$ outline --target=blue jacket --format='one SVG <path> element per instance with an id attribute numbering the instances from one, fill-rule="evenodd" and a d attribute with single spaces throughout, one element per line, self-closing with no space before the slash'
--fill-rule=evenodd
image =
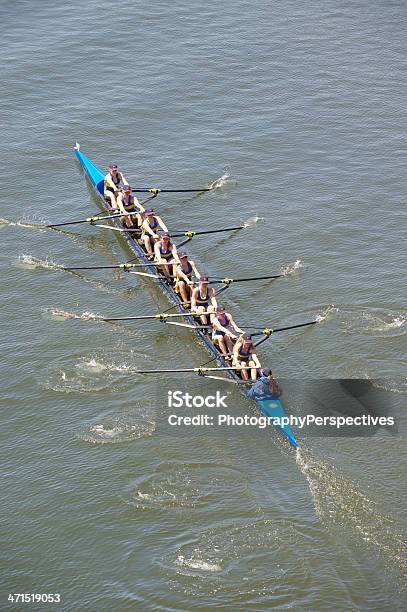
<path id="1" fill-rule="evenodd" d="M 258 379 L 246 393 L 247 397 L 256 401 L 260 401 L 268 399 L 278 399 L 281 395 L 281 390 L 275 380 L 274 382 L 274 390 L 272 390 L 270 383 L 267 377 L 262 377 Z"/>

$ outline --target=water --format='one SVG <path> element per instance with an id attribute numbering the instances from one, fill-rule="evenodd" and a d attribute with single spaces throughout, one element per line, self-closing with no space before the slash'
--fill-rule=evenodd
<path id="1" fill-rule="evenodd" d="M 288 607 L 297 610 L 401 610 L 405 608 L 405 418 L 405 273 L 406 115 L 405 9 L 403 2 L 245 2 L 179 3 L 35 2 L 18 1 L 0 6 L 3 29 L 2 65 L 2 152 L 4 179 L 2 218 L 2 416 L 1 439 L 3 508 L 1 536 L 2 566 L 1 609 L 25 609 L 30 605 L 7 602 L 8 593 L 61 593 L 63 610 L 265 610 Z M 200 365 L 209 358 L 187 330 L 160 327 L 157 322 L 105 325 L 93 316 L 155 312 L 169 306 L 154 284 L 109 271 L 74 273 L 61 271 L 57 266 L 114 264 L 130 255 L 112 232 L 81 226 L 46 231 L 31 224 L 82 218 L 99 209 L 72 157 L 75 140 L 102 167 L 117 161 L 135 186 L 201 187 L 223 176 L 222 187 L 200 197 L 160 195 L 155 205 L 172 229 L 199 229 L 251 220 L 242 233 L 195 239 L 188 247 L 199 267 L 215 275 L 250 276 L 294 269 L 278 282 L 235 285 L 222 295 L 239 323 L 283 326 L 322 316 L 321 325 L 270 338 L 260 355 L 280 377 L 357 377 L 380 380 L 398 417 L 398 434 L 381 429 L 373 438 L 313 438 L 301 433 L 303 450 L 295 456 L 270 432 L 255 429 L 175 432 L 163 427 L 159 401 L 169 388 L 186 383 L 191 393 L 204 393 L 208 383 L 199 379 L 158 378 L 141 381 L 131 372 L 138 368 Z M 237 415 L 254 408 L 232 387 L 230 400 Z M 312 409 L 293 402 L 291 411 Z"/>

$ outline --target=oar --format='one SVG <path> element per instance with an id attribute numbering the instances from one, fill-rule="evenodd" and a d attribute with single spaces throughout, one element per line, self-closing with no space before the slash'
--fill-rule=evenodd
<path id="1" fill-rule="evenodd" d="M 196 231 L 189 230 L 185 231 L 178 230 L 174 230 L 170 233 L 172 237 L 178 237 L 185 236 L 189 238 L 193 238 L 195 236 L 207 234 L 212 234 L 238 230 L 246 228 L 243 226 L 238 226 L 234 227 L 231 227 L 212 230 Z"/>
<path id="2" fill-rule="evenodd" d="M 312 321 L 294 325 L 274 329 L 268 328 L 263 329 L 261 333 L 256 333 L 252 334 L 253 336 L 260 335 L 266 336 L 254 344 L 256 347 L 267 340 L 273 333 L 294 329 L 307 326 L 313 325 L 318 323 L 320 321 L 314 320 L 316 321 Z"/>
<path id="3" fill-rule="evenodd" d="M 60 227 L 62 226 L 80 224 L 88 223 L 93 224 L 98 223 L 96 222 L 114 218 L 119 218 L 127 216 L 134 216 L 140 213 L 138 212 L 131 213 L 116 213 L 108 215 L 95 215 L 84 219 L 67 222 L 46 225 L 45 227 L 50 228 Z M 140 203 L 141 205 L 145 204 L 159 194 L 156 194 L 151 197 Z"/>
<path id="4" fill-rule="evenodd" d="M 121 268 L 124 272 L 127 271 L 130 275 L 130 273 L 136 275 L 150 277 L 156 279 L 162 279 L 165 277 L 155 274 L 153 274 L 140 271 L 129 270 L 128 268 L 132 266 L 125 265 L 127 266 L 120 265 L 122 266 L 115 266 L 85 267 L 64 267 L 60 268 L 61 270 L 72 271 L 82 270 L 105 269 L 110 269 Z"/>
<path id="5" fill-rule="evenodd" d="M 129 271 L 129 273 L 136 275 L 142 276 L 149 277 L 156 279 L 161 279 L 164 277 L 157 275 L 148 273 L 137 271 Z"/>
<path id="6" fill-rule="evenodd" d="M 156 319 L 161 321 L 165 321 L 166 319 L 171 318 L 188 317 L 196 315 L 196 313 L 188 312 L 190 313 L 159 313 L 152 315 L 124 316 L 126 317 L 110 317 L 100 318 L 101 320 L 106 321 L 112 321 L 135 320 L 139 320 Z M 208 312 L 204 312 L 199 315 L 206 314 L 212 314 Z"/>
<path id="7" fill-rule="evenodd" d="M 121 264 L 106 266 L 90 266 L 68 267 L 64 267 L 61 269 L 70 271 L 77 270 L 92 270 L 115 269 L 121 269 L 125 271 L 133 268 L 153 266 L 156 267 L 169 265 L 166 263 L 160 263 L 154 262 L 142 264 L 135 264 L 126 262 Z"/>
<path id="8" fill-rule="evenodd" d="M 183 241 L 175 246 L 177 247 L 175 248 L 179 249 L 186 244 L 192 240 L 192 239 L 193 238 L 189 237 L 187 238 Z"/>
<path id="9" fill-rule="evenodd" d="M 119 232 L 122 233 L 132 233 L 136 232 L 137 233 L 141 233 L 141 228 L 119 228 L 99 223 L 93 223 L 92 226 Z"/>
<path id="10" fill-rule="evenodd" d="M 236 380 L 232 379 L 214 375 L 204 374 L 203 377 L 208 379 L 212 379 L 219 380 L 229 383 L 237 385 L 247 385 L 254 381 Z"/>
<path id="11" fill-rule="evenodd" d="M 162 193 L 179 193 L 196 192 L 200 192 L 211 191 L 213 188 L 204 188 L 182 189 L 172 189 L 150 188 L 143 188 L 139 189 L 134 187 L 131 192 L 138 193 L 151 193 L 155 194 Z"/>
<path id="12" fill-rule="evenodd" d="M 203 329 L 210 329 L 213 327 L 209 325 L 193 325 L 185 323 L 176 322 L 172 321 L 162 321 L 166 324 L 169 325 L 173 325 L 192 329 L 196 330 Z"/>
<path id="13" fill-rule="evenodd" d="M 233 283 L 240 282 L 254 281 L 258 280 L 273 279 L 279 278 L 283 276 L 281 273 L 277 275 L 273 275 L 254 277 L 249 277 L 239 278 L 235 279 L 226 277 L 224 278 L 215 278 L 211 277 L 209 284 L 216 284 L 220 283 L 222 284 L 229 285 Z"/>
<path id="14" fill-rule="evenodd" d="M 75 220 L 73 221 L 47 225 L 44 227 L 51 228 L 60 227 L 70 225 L 89 223 L 92 225 L 100 221 L 101 221 L 113 218 L 118 218 L 126 216 L 134 216 L 140 213 L 125 213 L 127 214 L 120 213 L 120 214 L 117 213 L 109 215 L 99 215 L 86 218 L 87 219 Z"/>
<path id="15" fill-rule="evenodd" d="M 261 332 L 250 334 L 253 336 L 262 335 L 266 336 L 258 342 L 253 345 L 258 346 L 263 342 L 264 342 L 274 333 L 302 327 L 309 326 L 320 322 L 316 320 L 309 322 L 278 328 L 274 329 L 268 328 L 264 328 Z M 215 360 L 215 358 L 213 358 L 209 360 L 203 365 L 205 365 Z M 223 356 L 228 356 L 233 355 L 233 353 L 227 353 Z M 243 325 L 244 328 L 250 329 L 250 326 Z M 258 327 L 253 329 L 259 329 Z"/>
<path id="16" fill-rule="evenodd" d="M 196 373 L 202 376 L 204 376 L 206 372 L 217 371 L 228 371 L 237 370 L 238 368 L 231 366 L 229 367 L 221 367 L 205 368 L 201 367 L 197 368 L 191 368 L 169 369 L 162 369 L 142 370 L 138 370 L 132 371 L 132 373 L 139 374 L 147 374 L 170 373 L 185 373 L 189 372 Z M 238 369 L 254 369 L 249 366 L 244 366 Z"/>

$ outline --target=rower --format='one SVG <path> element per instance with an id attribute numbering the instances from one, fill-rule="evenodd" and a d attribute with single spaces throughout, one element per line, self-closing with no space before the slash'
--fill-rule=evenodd
<path id="1" fill-rule="evenodd" d="M 118 208 L 122 214 L 129 213 L 129 216 L 123 217 L 123 222 L 126 227 L 131 228 L 139 228 L 142 223 L 142 219 L 141 215 L 145 210 L 136 197 L 132 195 L 130 185 L 126 184 L 123 188 L 123 192 L 120 192 L 116 200 Z"/>
<path id="2" fill-rule="evenodd" d="M 119 170 L 117 164 L 113 164 L 108 167 L 109 172 L 105 175 L 104 180 L 104 197 L 109 203 L 112 209 L 116 208 L 116 198 L 119 193 L 120 187 L 122 185 L 127 185 L 128 183 L 123 174 Z"/>
<path id="3" fill-rule="evenodd" d="M 260 377 L 245 394 L 250 398 L 259 401 L 271 399 L 272 400 L 277 400 L 281 396 L 282 392 L 276 380 L 275 380 L 271 369 L 264 368 L 260 370 Z"/>
<path id="4" fill-rule="evenodd" d="M 227 312 L 225 306 L 219 305 L 216 311 L 216 315 L 213 320 L 213 324 L 212 339 L 215 345 L 218 345 L 226 360 L 231 361 L 231 357 L 233 349 L 233 340 L 239 337 L 231 331 L 231 328 L 239 334 L 243 334 L 245 332 L 237 326 L 231 314 Z"/>
<path id="5" fill-rule="evenodd" d="M 241 375 L 244 381 L 249 379 L 249 369 L 242 369 L 249 366 L 251 369 L 251 379 L 256 381 L 257 375 L 257 369 L 261 368 L 261 365 L 256 353 L 256 349 L 252 341 L 252 336 L 246 333 L 239 337 L 234 346 L 233 351 L 233 364 Z"/>
<path id="6" fill-rule="evenodd" d="M 148 253 L 151 254 L 153 253 L 153 246 L 159 239 L 158 231 L 160 227 L 164 232 L 168 232 L 168 229 L 162 220 L 158 215 L 155 215 L 154 210 L 152 208 L 145 210 L 145 217 L 142 225 L 143 239 L 145 247 Z"/>
<path id="7" fill-rule="evenodd" d="M 172 264 L 176 264 L 178 261 L 178 256 L 176 246 L 172 241 L 168 232 L 164 232 L 154 246 L 155 259 L 156 263 L 163 264 L 169 264 L 167 265 L 163 265 L 159 267 L 168 280 L 172 281 L 171 277 L 174 273 Z"/>
<path id="8" fill-rule="evenodd" d="M 201 276 L 198 287 L 194 288 L 191 297 L 191 311 L 198 315 L 199 315 L 200 321 L 202 325 L 208 325 L 208 320 L 207 315 L 202 313 L 210 313 L 209 317 L 211 322 L 213 321 L 217 306 L 214 288 L 208 288 L 209 280 L 207 276 Z"/>
<path id="9" fill-rule="evenodd" d="M 196 279 L 200 279 L 200 274 L 195 265 L 194 261 L 188 259 L 188 254 L 184 251 L 180 251 L 178 254 L 179 264 L 175 267 L 176 283 L 176 288 L 181 295 L 184 305 L 189 305 L 191 301 L 191 295 L 195 284 L 192 279 L 193 275 Z"/>

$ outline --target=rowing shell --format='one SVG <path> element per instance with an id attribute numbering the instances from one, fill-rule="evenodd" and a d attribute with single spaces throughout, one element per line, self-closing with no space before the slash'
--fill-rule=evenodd
<path id="1" fill-rule="evenodd" d="M 79 144 L 75 145 L 75 154 L 88 179 L 92 185 L 99 198 L 103 210 L 111 214 L 113 212 L 107 203 L 104 197 L 104 173 L 81 152 Z M 268 417 L 282 419 L 286 414 L 280 400 L 262 400 L 256 402 L 262 413 Z M 188 312 L 184 307 L 180 298 L 173 288 L 166 280 L 163 276 L 158 273 L 160 277 L 157 281 L 163 292 L 169 300 L 179 312 L 184 314 Z M 220 367 L 230 367 L 226 361 L 211 340 L 210 336 L 204 334 L 202 330 L 194 328 L 194 332 L 205 347 L 216 360 Z M 151 263 L 147 258 L 144 250 L 130 232 L 122 232 L 121 234 L 127 241 L 131 249 L 137 256 L 141 263 L 145 264 L 145 268 L 147 272 L 151 272 Z M 299 446 L 289 425 L 276 426 L 277 428 L 295 449 Z M 242 381 L 234 370 L 224 370 L 225 374 L 235 381 Z M 191 316 L 185 317 L 185 321 L 191 325 L 196 326 L 196 320 Z M 124 229 L 119 219 L 112 218 L 118 229 Z"/>

